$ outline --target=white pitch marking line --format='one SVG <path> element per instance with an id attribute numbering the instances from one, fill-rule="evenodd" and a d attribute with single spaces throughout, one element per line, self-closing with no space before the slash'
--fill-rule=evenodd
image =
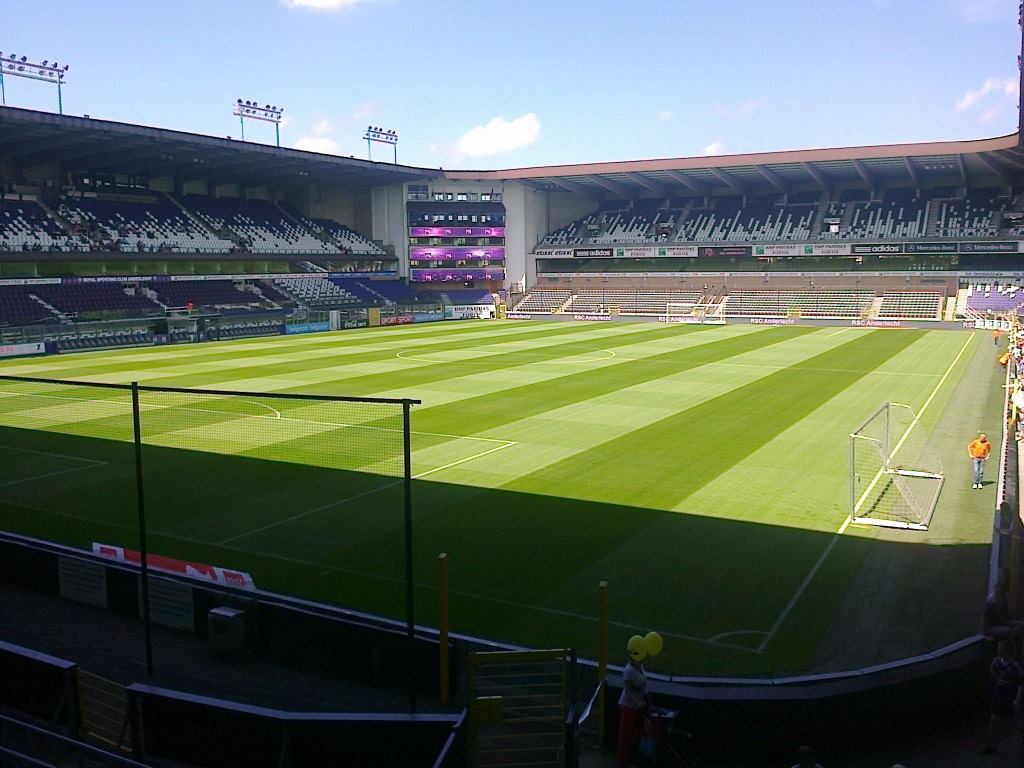
<path id="1" fill-rule="evenodd" d="M 865 493 L 845 519 L 820 557 L 800 585 L 796 592 L 775 621 L 757 650 L 763 652 L 825 562 L 841 536 L 845 533 L 868 492 Z M 922 407 L 897 443 L 891 455 L 895 455 L 907 437 L 930 405 L 974 337 L 970 335 L 929 395 Z M 881 469 L 872 482 L 872 487 L 877 481 Z"/>
<path id="2" fill-rule="evenodd" d="M 106 463 L 104 462 L 96 462 L 83 466 L 70 468 L 22 478 L 16 480 L 0 483 L 0 488 L 2 488 L 24 483 L 71 473 L 94 469 L 99 465 Z"/>
<path id="3" fill-rule="evenodd" d="M 276 409 L 254 401 L 242 400 L 240 401 L 268 408 L 277 415 L 243 414 L 217 410 L 199 408 L 178 404 L 159 405 L 148 403 L 140 403 L 141 410 L 156 410 L 179 409 L 189 411 L 242 418 L 269 419 L 325 426 L 402 433 L 403 429 L 337 422 L 330 422 L 282 416 Z M 118 401 L 111 400 L 7 391 L 0 393 L 0 397 L 12 397 L 16 396 L 35 397 L 65 401 L 118 404 Z M 413 430 L 411 434 L 416 435 L 441 437 L 451 439 L 459 439 L 510 445 L 516 442 L 492 438 Z M 195 391 L 202 394 L 202 390 Z M 218 396 L 226 399 L 227 396 Z"/>
<path id="4" fill-rule="evenodd" d="M 222 546 L 272 529 L 345 504 L 351 501 L 371 495 L 403 483 L 405 479 L 400 479 L 367 490 L 354 495 L 313 508 L 263 526 L 220 541 L 218 545 Z M 496 452 L 518 444 L 512 440 L 476 454 L 412 475 L 412 479 L 419 479 L 440 471 L 451 468 Z"/>
<path id="5" fill-rule="evenodd" d="M 586 349 L 582 353 L 557 357 L 552 357 L 537 353 L 533 353 L 517 350 L 504 350 L 487 355 L 487 357 L 497 357 L 503 354 L 514 354 L 539 358 L 538 362 L 557 364 L 574 364 L 600 362 L 613 359 L 617 357 L 616 353 L 612 350 L 604 349 Z M 468 359 L 458 360 L 443 360 L 427 358 L 422 356 L 411 356 L 403 354 L 403 350 L 395 353 L 396 358 L 408 361 L 438 364 L 439 363 L 446 364 L 491 365 L 486 361 Z M 589 352 L 599 352 L 604 353 L 605 357 L 574 359 Z"/>
<path id="6" fill-rule="evenodd" d="M 18 447 L 5 445 L 0 445 L 0 450 L 10 450 L 33 454 L 84 462 L 96 465 L 104 465 L 108 462 L 81 457 L 62 454 Z"/>

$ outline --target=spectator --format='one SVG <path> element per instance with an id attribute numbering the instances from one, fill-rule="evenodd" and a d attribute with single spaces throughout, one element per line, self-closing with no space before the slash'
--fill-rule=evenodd
<path id="1" fill-rule="evenodd" d="M 818 763 L 815 750 L 811 747 L 806 745 L 800 747 L 797 751 L 798 762 L 793 764 L 792 768 L 822 768 L 821 764 Z"/>
<path id="2" fill-rule="evenodd" d="M 617 755 L 620 768 L 627 768 L 634 756 L 641 737 L 643 714 L 648 705 L 648 698 L 646 674 L 641 662 L 646 652 L 633 646 L 632 639 L 627 647 L 629 659 L 623 673 L 623 689 L 619 699 L 620 718 Z"/>
<path id="3" fill-rule="evenodd" d="M 991 445 L 988 441 L 986 435 L 983 433 L 969 444 L 968 449 L 973 465 L 973 480 L 972 489 L 978 489 L 982 488 L 984 475 L 985 464 L 991 452 Z"/>
<path id="4" fill-rule="evenodd" d="M 987 741 L 982 751 L 983 754 L 996 754 L 997 744 L 1001 722 L 1013 714 L 1014 703 L 1018 696 L 1022 678 L 1022 669 L 1015 659 L 1013 644 L 1007 639 L 999 641 L 998 654 L 991 664 L 990 669 L 991 684 L 990 717 Z"/>

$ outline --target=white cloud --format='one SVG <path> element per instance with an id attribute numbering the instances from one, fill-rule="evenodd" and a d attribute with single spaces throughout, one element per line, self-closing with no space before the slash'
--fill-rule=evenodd
<path id="1" fill-rule="evenodd" d="M 343 122 L 347 125 L 353 125 L 364 122 L 373 116 L 377 108 L 377 103 L 370 101 L 356 105 Z"/>
<path id="2" fill-rule="evenodd" d="M 283 4 L 289 8 L 302 8 L 315 11 L 338 11 L 353 7 L 364 0 L 282 0 Z"/>
<path id="3" fill-rule="evenodd" d="M 326 154 L 338 154 L 339 147 L 338 142 L 330 138 L 323 136 L 304 136 L 297 140 L 293 146 L 295 149 Z"/>
<path id="4" fill-rule="evenodd" d="M 703 151 L 702 151 L 705 156 L 719 155 L 723 153 L 725 149 L 724 143 L 720 140 L 717 140 L 704 147 Z"/>
<path id="5" fill-rule="evenodd" d="M 313 124 L 312 131 L 313 135 L 318 136 L 323 136 L 329 133 L 333 130 L 333 126 L 328 118 L 322 117 Z"/>
<path id="6" fill-rule="evenodd" d="M 454 148 L 454 154 L 457 159 L 490 156 L 515 150 L 534 143 L 540 135 L 540 123 L 536 115 L 531 112 L 510 121 L 502 117 L 492 118 L 488 123 L 472 128 L 464 133 L 457 141 Z"/>
<path id="7" fill-rule="evenodd" d="M 984 125 L 994 120 L 1002 114 L 1002 108 L 998 106 L 994 106 L 987 109 L 978 115 L 976 122 L 981 125 Z"/>
<path id="8" fill-rule="evenodd" d="M 1013 16 L 1017 3 L 1004 0 L 952 0 L 953 9 L 966 23 L 982 23 L 1000 20 L 1009 21 Z"/>
<path id="9" fill-rule="evenodd" d="M 665 110 L 659 110 L 656 115 L 656 122 L 667 122 L 672 120 L 673 114 L 671 110 L 663 109 Z"/>
<path id="10" fill-rule="evenodd" d="M 956 103 L 954 108 L 958 113 L 969 110 L 992 93 L 1002 93 L 1006 96 L 1016 99 L 1019 91 L 1019 81 L 1014 76 L 1003 79 L 997 78 L 987 78 L 979 88 L 967 91 Z"/>
<path id="11" fill-rule="evenodd" d="M 736 106 L 718 105 L 714 106 L 714 111 L 719 115 L 724 117 L 745 116 L 750 114 L 760 107 L 761 103 L 759 99 L 749 99 Z"/>

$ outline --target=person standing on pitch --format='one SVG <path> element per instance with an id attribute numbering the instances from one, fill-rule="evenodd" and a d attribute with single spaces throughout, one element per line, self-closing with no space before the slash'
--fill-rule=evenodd
<path id="1" fill-rule="evenodd" d="M 979 437 L 969 443 L 968 447 L 968 451 L 973 463 L 973 478 L 972 489 L 980 489 L 983 485 L 984 470 L 986 461 L 990 454 L 991 450 L 991 444 L 989 443 L 985 434 L 980 434 Z"/>

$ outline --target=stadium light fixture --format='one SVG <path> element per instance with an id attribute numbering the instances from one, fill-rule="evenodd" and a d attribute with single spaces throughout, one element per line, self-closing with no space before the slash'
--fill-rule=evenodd
<path id="1" fill-rule="evenodd" d="M 372 160 L 372 142 L 387 144 L 393 146 L 394 158 L 394 162 L 397 166 L 397 151 L 398 135 L 397 131 L 372 126 L 368 126 L 363 138 L 367 141 L 368 147 L 368 159 Z"/>
<path id="2" fill-rule="evenodd" d="M 0 105 L 6 106 L 5 81 L 5 76 L 19 77 L 56 84 L 58 95 L 58 114 L 63 115 L 62 102 L 62 88 L 69 65 L 61 65 L 56 61 L 44 60 L 38 63 L 31 61 L 23 54 L 20 58 L 17 54 L 0 52 Z"/>
<path id="3" fill-rule="evenodd" d="M 275 127 L 276 146 L 280 148 L 280 134 L 279 129 L 284 108 L 268 104 L 260 106 L 256 101 L 237 99 L 233 107 L 233 114 L 239 117 L 241 126 L 241 139 L 245 142 L 245 119 L 251 119 L 273 123 Z"/>

